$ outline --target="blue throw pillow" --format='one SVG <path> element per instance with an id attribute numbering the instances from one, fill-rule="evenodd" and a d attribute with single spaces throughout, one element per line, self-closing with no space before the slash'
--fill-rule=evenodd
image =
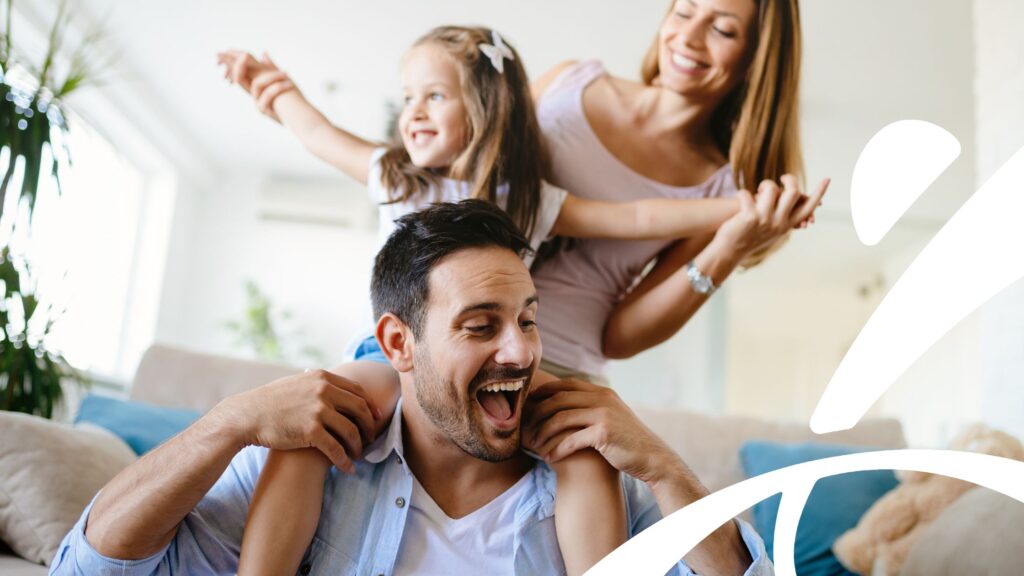
<path id="1" fill-rule="evenodd" d="M 82 401 L 75 423 L 85 422 L 106 428 L 124 440 L 137 454 L 141 455 L 155 447 L 187 427 L 200 417 L 201 413 L 196 410 L 169 408 L 138 402 L 88 394 Z"/>
<path id="2" fill-rule="evenodd" d="M 834 556 L 831 549 L 835 540 L 855 525 L 872 504 L 899 483 L 892 470 L 877 470 L 842 474 L 818 480 L 809 497 L 800 519 L 794 553 L 797 574 L 801 576 L 820 576 L 851 575 Z M 752 440 L 740 448 L 741 463 L 748 478 L 792 465 L 824 458 L 868 451 L 872 449 L 860 447 L 809 443 L 794 445 Z M 775 524 L 782 495 L 776 495 L 755 505 L 753 511 L 755 527 L 764 539 L 770 557 L 774 557 L 773 545 Z"/>

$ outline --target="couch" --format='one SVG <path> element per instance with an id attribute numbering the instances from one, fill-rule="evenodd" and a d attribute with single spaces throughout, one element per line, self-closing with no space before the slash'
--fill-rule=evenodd
<path id="1" fill-rule="evenodd" d="M 637 409 L 642 420 L 680 453 L 694 471 L 713 492 L 744 479 L 738 455 L 740 446 L 749 439 L 761 439 L 788 442 L 814 441 L 891 448 L 905 447 L 900 422 L 889 419 L 866 420 L 854 429 L 820 437 L 813 435 L 805 424 L 772 422 L 753 418 L 709 415 L 677 410 Z M 250 389 L 297 371 L 289 367 L 208 355 L 155 344 L 146 352 L 138 368 L 129 393 L 131 399 L 165 406 L 206 410 L 226 396 Z M 46 573 L 45 567 L 14 556 L 5 546 L 0 546 L 0 574 L 7 576 L 32 576 Z M 0 482 L 0 515 L 4 514 L 5 496 Z M 0 480 L 13 471 L 0 469 Z M 86 430 L 76 433 L 82 436 L 99 432 Z M 0 450 L 0 465 L 5 456 Z M 89 497 L 77 509 L 79 513 Z M 12 498 L 6 497 L 8 507 Z"/>

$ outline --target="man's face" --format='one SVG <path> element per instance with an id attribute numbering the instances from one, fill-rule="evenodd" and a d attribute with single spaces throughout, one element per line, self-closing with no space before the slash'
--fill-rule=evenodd
<path id="1" fill-rule="evenodd" d="M 527 268 L 513 252 L 498 248 L 462 250 L 442 260 L 430 273 L 429 294 L 421 337 L 415 343 L 412 374 L 416 399 L 423 411 L 443 435 L 469 455 L 488 461 L 506 460 L 516 454 L 520 446 L 520 422 L 526 395 L 540 359 L 542 348 L 535 320 L 537 309 L 536 292 Z"/>

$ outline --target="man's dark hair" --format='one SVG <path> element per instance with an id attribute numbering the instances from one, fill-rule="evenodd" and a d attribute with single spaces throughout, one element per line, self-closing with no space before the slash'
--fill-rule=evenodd
<path id="1" fill-rule="evenodd" d="M 471 198 L 457 203 L 438 203 L 418 212 L 407 214 L 396 221 L 396 228 L 376 257 L 371 282 L 371 294 L 374 316 L 378 319 L 386 313 L 392 313 L 410 327 L 415 337 L 419 339 L 425 314 L 425 306 L 429 299 L 429 273 L 445 257 L 465 249 L 495 247 L 508 249 L 521 256 L 531 251 L 528 240 L 504 211 L 491 203 Z"/>

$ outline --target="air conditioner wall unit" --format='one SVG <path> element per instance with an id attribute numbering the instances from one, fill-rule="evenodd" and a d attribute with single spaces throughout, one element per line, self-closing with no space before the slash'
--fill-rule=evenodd
<path id="1" fill-rule="evenodd" d="M 368 198 L 365 185 L 346 179 L 306 179 L 283 177 L 272 177 L 266 181 L 259 195 L 257 212 L 260 220 L 304 224 L 333 226 L 356 230 L 374 231 L 377 227 L 377 206 Z"/>

